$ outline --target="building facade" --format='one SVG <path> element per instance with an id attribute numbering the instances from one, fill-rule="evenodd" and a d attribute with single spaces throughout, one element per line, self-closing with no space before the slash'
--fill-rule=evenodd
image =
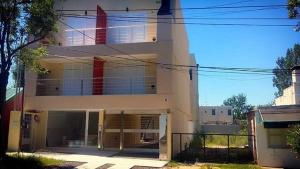
<path id="1" fill-rule="evenodd" d="M 232 107 L 230 106 L 200 106 L 199 109 L 199 113 L 198 120 L 200 124 L 220 124 L 229 125 L 233 123 L 233 118 Z"/>
<path id="2" fill-rule="evenodd" d="M 197 116 L 198 108 L 198 78 L 193 68 L 186 68 L 180 71 L 173 65 L 197 65 L 194 56 L 189 54 L 187 36 L 184 25 L 169 23 L 182 22 L 175 18 L 182 18 L 181 10 L 169 10 L 173 8 L 180 8 L 179 0 L 102 0 L 98 1 L 94 0 L 83 1 L 77 0 L 67 0 L 65 1 L 57 1 L 56 8 L 61 17 L 58 23 L 59 31 L 55 33 L 56 45 L 48 45 L 48 56 L 41 60 L 41 64 L 49 70 L 47 74 L 39 75 L 30 71 L 26 72 L 25 81 L 25 91 L 24 113 L 25 129 L 22 140 L 23 146 L 33 150 L 50 147 L 91 147 L 102 149 L 129 150 L 133 149 L 142 150 L 147 149 L 158 153 L 160 159 L 167 160 L 171 158 L 171 132 L 193 132 L 194 126 L 192 119 Z M 173 152 L 177 151 L 178 146 L 174 146 Z M 12 151 L 16 147 L 9 147 Z"/>
<path id="3" fill-rule="evenodd" d="M 213 134 L 213 133 L 218 134 L 235 134 L 239 133 L 240 129 L 239 125 L 233 123 L 233 114 L 232 109 L 234 109 L 230 106 L 200 106 L 199 109 L 197 120 L 197 129 L 199 132 Z"/>

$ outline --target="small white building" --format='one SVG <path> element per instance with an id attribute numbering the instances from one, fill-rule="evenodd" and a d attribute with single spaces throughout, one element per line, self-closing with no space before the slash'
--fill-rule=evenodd
<path id="1" fill-rule="evenodd" d="M 272 167 L 295 168 L 300 168 L 300 159 L 296 158 L 296 154 L 291 151 L 291 147 L 288 145 L 286 135 L 290 125 L 295 124 L 300 124 L 300 105 L 289 105 L 285 106 L 278 106 L 262 107 L 255 111 L 248 113 L 249 127 L 249 134 L 255 135 L 255 139 L 250 141 L 250 145 L 253 149 L 253 154 L 259 166 Z"/>
<path id="2" fill-rule="evenodd" d="M 201 125 L 204 124 L 218 124 L 229 125 L 233 123 L 233 118 L 232 107 L 230 106 L 200 106 L 199 109 L 199 113 L 198 120 Z"/>

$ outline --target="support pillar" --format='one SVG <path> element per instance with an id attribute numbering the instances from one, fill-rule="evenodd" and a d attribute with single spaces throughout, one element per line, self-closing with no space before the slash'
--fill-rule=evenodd
<path id="1" fill-rule="evenodd" d="M 124 111 L 121 111 L 120 118 L 120 151 L 122 151 L 124 147 L 124 130 L 123 132 L 124 128 Z"/>
<path id="2" fill-rule="evenodd" d="M 100 110 L 102 111 L 99 111 L 98 129 L 98 149 L 103 150 L 104 150 L 104 143 L 103 138 L 104 140 L 104 133 L 105 129 L 104 131 L 105 114 L 105 110 Z"/>
<path id="3" fill-rule="evenodd" d="M 85 126 L 85 143 L 84 141 L 85 146 L 87 146 L 88 140 L 88 134 L 89 120 L 89 111 L 86 111 L 86 115 Z"/>
<path id="4" fill-rule="evenodd" d="M 159 159 L 163 160 L 167 160 L 168 158 L 168 151 L 167 153 L 168 147 L 168 114 L 166 113 L 164 113 L 160 115 L 159 120 Z"/>

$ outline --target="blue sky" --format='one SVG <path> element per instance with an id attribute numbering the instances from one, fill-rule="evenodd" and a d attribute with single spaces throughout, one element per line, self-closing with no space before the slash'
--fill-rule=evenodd
<path id="1" fill-rule="evenodd" d="M 241 67 L 274 68 L 276 65 L 276 59 L 280 56 L 285 56 L 287 49 L 292 47 L 296 43 L 300 43 L 300 32 L 294 32 L 293 28 L 289 27 L 253 27 L 231 26 L 214 26 L 192 25 L 185 25 L 189 36 L 190 53 L 194 53 L 198 64 L 202 66 Z M 199 76 L 199 105 L 221 105 L 224 99 L 236 94 L 243 93 L 247 95 L 249 104 L 258 105 L 270 103 L 274 98 L 275 89 L 272 84 L 272 76 L 252 75 L 242 75 L 206 72 L 201 72 Z M 265 17 L 280 18 L 287 17 L 287 11 L 285 8 L 273 9 L 243 12 L 239 10 L 247 10 L 245 9 L 236 9 L 241 12 L 227 12 L 228 11 L 233 11 L 233 9 L 203 10 L 184 10 L 184 17 L 236 18 L 239 17 Z M 182 7 L 202 7 L 220 5 L 229 3 L 242 2 L 240 4 L 226 5 L 228 6 L 271 5 L 286 4 L 286 0 L 250 0 L 241 2 L 241 0 L 183 0 L 181 3 Z M 185 20 L 185 22 L 220 23 L 242 23 L 265 24 L 294 24 L 298 21 L 292 20 L 207 20 Z"/>

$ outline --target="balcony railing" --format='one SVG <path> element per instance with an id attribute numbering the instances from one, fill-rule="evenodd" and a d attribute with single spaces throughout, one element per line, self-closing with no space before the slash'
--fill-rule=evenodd
<path id="1" fill-rule="evenodd" d="M 84 79 L 37 79 L 36 94 L 38 96 L 72 96 L 93 95 L 125 95 L 148 94 L 156 94 L 156 77 L 102 77 L 104 78 Z"/>
<path id="2" fill-rule="evenodd" d="M 104 29 L 102 28 L 93 28 L 75 29 L 71 29 L 65 30 L 65 34 L 62 36 L 65 36 L 63 45 L 66 46 L 78 46 L 91 45 L 95 45 L 95 39 L 100 38 L 100 40 L 102 35 L 105 40 L 106 38 L 106 43 L 110 44 L 133 43 L 147 42 L 151 42 L 156 40 L 156 24 L 142 24 L 126 26 L 118 26 L 110 27 L 106 28 L 107 32 L 107 34 L 100 33 L 98 37 L 96 37 L 96 29 Z"/>

